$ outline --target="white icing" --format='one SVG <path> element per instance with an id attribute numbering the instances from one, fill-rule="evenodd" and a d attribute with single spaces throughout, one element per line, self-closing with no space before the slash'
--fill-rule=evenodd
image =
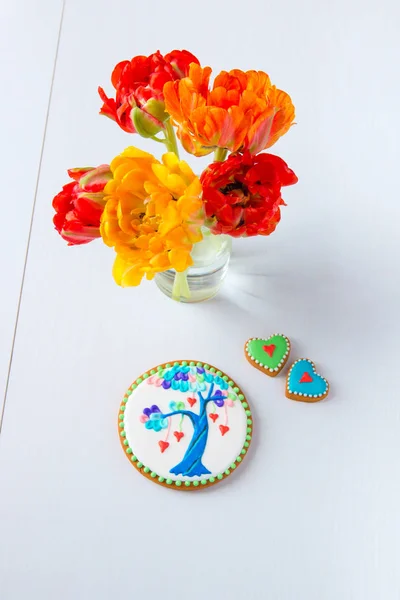
<path id="1" fill-rule="evenodd" d="M 229 430 L 223 437 L 218 426 L 225 425 L 225 407 L 217 408 L 213 411 L 214 406 L 211 402 L 207 406 L 207 413 L 216 412 L 219 416 L 215 423 L 208 417 L 208 433 L 207 444 L 202 459 L 202 464 L 212 473 L 193 477 L 171 474 L 170 470 L 182 460 L 191 440 L 193 432 L 193 425 L 187 416 L 183 419 L 182 430 L 184 436 L 178 443 L 174 435 L 174 431 L 179 431 L 180 415 L 176 415 L 170 418 L 171 427 L 168 439 L 169 447 L 162 453 L 158 442 L 166 439 L 167 429 L 163 429 L 158 432 L 146 429 L 144 425 L 140 420 L 144 408 L 157 405 L 164 414 L 172 412 L 169 406 L 170 402 L 185 401 L 185 410 L 190 410 L 198 414 L 200 405 L 197 393 L 176 391 L 171 389 L 166 390 L 161 386 L 149 385 L 148 380 L 143 380 L 128 398 L 124 415 L 124 427 L 126 434 L 126 438 L 133 453 L 144 465 L 166 479 L 186 481 L 206 479 L 227 470 L 240 454 L 247 436 L 247 416 L 240 400 L 236 399 L 231 407 L 227 407 L 228 423 Z M 192 409 L 187 401 L 188 397 L 198 398 Z M 203 392 L 203 396 L 207 397 L 208 383 L 207 390 Z M 234 392 L 230 386 L 227 393 Z"/>

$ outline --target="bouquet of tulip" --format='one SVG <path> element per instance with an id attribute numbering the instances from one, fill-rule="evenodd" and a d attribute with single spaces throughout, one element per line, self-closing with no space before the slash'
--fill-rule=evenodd
<path id="1" fill-rule="evenodd" d="M 264 152 L 289 130 L 294 120 L 294 107 L 288 94 L 272 85 L 268 75 L 261 71 L 221 71 L 210 86 L 211 68 L 200 66 L 198 59 L 186 50 L 175 50 L 163 56 L 160 52 L 117 63 L 111 77 L 116 97 L 108 97 L 101 87 L 99 93 L 103 104 L 99 113 L 115 121 L 121 129 L 165 145 L 166 151 L 160 159 L 131 145 L 109 163 L 96 167 L 76 168 L 68 171 L 71 180 L 53 200 L 55 228 L 69 245 L 85 244 L 99 237 L 116 252 L 113 274 L 116 283 L 122 286 L 138 286 L 144 277 L 151 279 L 159 272 L 174 269 L 180 282 L 192 263 L 193 246 L 202 240 L 205 227 L 214 235 L 225 234 L 236 237 L 272 234 L 280 220 L 280 206 L 285 204 L 281 196 L 281 187 L 297 183 L 297 176 L 279 156 Z M 179 156 L 177 138 L 187 152 L 197 157 L 214 153 L 214 161 L 198 177 Z"/>

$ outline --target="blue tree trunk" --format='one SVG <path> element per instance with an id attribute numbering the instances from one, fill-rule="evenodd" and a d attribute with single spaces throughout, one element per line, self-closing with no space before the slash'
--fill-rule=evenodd
<path id="1" fill-rule="evenodd" d="M 176 475 L 189 476 L 200 476 L 206 474 L 210 474 L 210 472 L 202 463 L 202 457 L 204 453 L 208 436 L 208 421 L 206 407 L 204 405 L 197 421 L 194 425 L 194 431 L 193 436 L 182 461 L 170 470 L 170 472 Z"/>

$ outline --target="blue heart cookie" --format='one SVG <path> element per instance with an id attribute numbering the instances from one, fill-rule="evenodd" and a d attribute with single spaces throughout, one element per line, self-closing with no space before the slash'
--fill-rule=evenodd
<path id="1" fill-rule="evenodd" d="M 329 392 L 329 384 L 327 380 L 317 373 L 313 362 L 309 359 L 298 359 L 291 367 L 287 375 L 286 386 L 286 395 L 289 399 L 310 402 L 315 402 L 325 399 Z"/>

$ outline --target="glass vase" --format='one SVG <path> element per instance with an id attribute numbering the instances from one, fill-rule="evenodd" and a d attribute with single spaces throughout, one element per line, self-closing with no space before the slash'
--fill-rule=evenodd
<path id="1" fill-rule="evenodd" d="M 194 245 L 192 253 L 193 265 L 184 272 L 179 273 L 172 269 L 159 273 L 155 277 L 155 281 L 159 289 L 167 296 L 177 301 L 189 303 L 200 302 L 214 297 L 218 292 L 228 270 L 232 243 L 232 237 L 225 235 L 214 235 L 207 229 L 203 229 L 203 241 Z"/>

